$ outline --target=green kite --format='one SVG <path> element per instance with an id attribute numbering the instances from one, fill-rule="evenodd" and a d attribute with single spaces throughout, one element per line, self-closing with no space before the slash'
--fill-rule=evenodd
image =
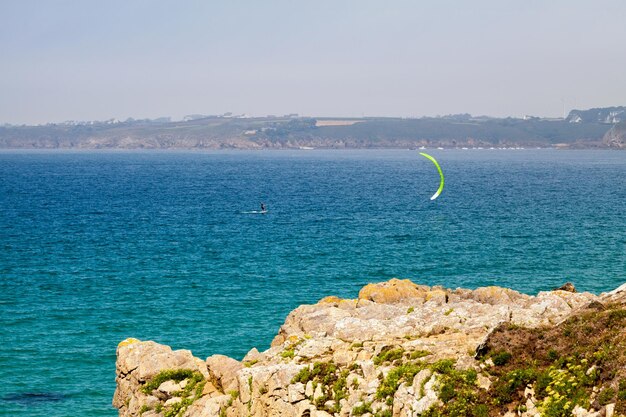
<path id="1" fill-rule="evenodd" d="M 431 156 L 425 153 L 421 152 L 419 154 L 427 158 L 432 161 L 435 165 L 439 173 L 440 177 L 440 185 L 437 191 L 430 199 L 431 200 L 435 200 L 441 193 L 444 187 L 444 176 L 442 172 L 441 168 L 436 160 Z"/>

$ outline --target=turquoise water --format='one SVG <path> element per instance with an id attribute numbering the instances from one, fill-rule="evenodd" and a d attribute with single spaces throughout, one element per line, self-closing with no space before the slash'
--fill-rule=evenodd
<path id="1" fill-rule="evenodd" d="M 241 358 L 253 345 L 265 350 L 288 312 L 302 303 L 310 303 L 330 294 L 354 298 L 362 284 L 402 276 L 423 284 L 471 287 L 499 284 L 529 293 L 550 289 L 570 279 L 580 290 L 607 291 L 626 281 L 626 152 L 525 150 L 428 151 L 438 159 L 446 175 L 446 186 L 439 200 L 429 201 L 440 182 L 435 167 L 415 151 L 282 151 L 193 153 L 175 152 L 0 152 L 0 387 L 0 415 L 48 416 L 116 416 L 110 404 L 114 389 L 115 349 L 118 342 L 130 336 L 190 349 L 201 358 L 217 352 Z M 270 210 L 266 216 L 240 213 L 257 209 L 262 200 Z"/>

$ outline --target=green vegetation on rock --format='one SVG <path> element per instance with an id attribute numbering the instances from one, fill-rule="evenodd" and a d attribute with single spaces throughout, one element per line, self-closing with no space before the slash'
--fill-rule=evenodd
<path id="1" fill-rule="evenodd" d="M 610 403 L 615 403 L 615 413 L 626 414 L 626 338 L 623 333 L 626 326 L 626 312 L 621 305 L 594 305 L 570 317 L 558 326 L 530 329 L 502 325 L 491 334 L 487 356 L 492 358 L 495 366 L 488 370 L 494 380 L 489 393 L 494 398 L 491 408 L 510 404 L 521 406 L 525 400 L 521 392 L 528 386 L 532 388 L 538 401 L 537 406 L 544 417 L 569 416 L 576 405 L 589 410 L 592 406 L 596 409 Z"/>
<path id="2" fill-rule="evenodd" d="M 408 363 L 400 365 L 392 369 L 382 381 L 377 390 L 376 394 L 376 398 L 384 401 L 388 405 L 393 405 L 393 397 L 401 382 L 412 382 L 417 373 L 426 368 L 426 364 L 422 362 L 408 362 Z"/>
<path id="3" fill-rule="evenodd" d="M 147 394 L 151 393 L 155 389 L 159 387 L 163 382 L 171 380 L 175 382 L 179 382 L 189 378 L 190 379 L 202 380 L 203 379 L 202 375 L 198 372 L 187 369 L 180 369 L 176 370 L 164 370 L 152 378 L 143 386 L 142 391 Z"/>
<path id="4" fill-rule="evenodd" d="M 371 402 L 362 402 L 362 404 L 355 406 L 352 410 L 352 416 L 360 416 L 367 413 L 372 413 L 373 411 L 371 407 Z"/>
<path id="5" fill-rule="evenodd" d="M 505 363 L 508 363 L 512 356 L 509 352 L 501 351 L 493 353 L 491 357 L 493 362 L 495 366 L 502 366 L 507 364 Z"/>
<path id="6" fill-rule="evenodd" d="M 311 380 L 315 386 L 321 385 L 323 395 L 315 399 L 311 398 L 318 409 L 328 411 L 332 413 L 340 411 L 340 401 L 348 396 L 347 380 L 349 373 L 348 369 L 341 370 L 336 364 L 332 362 L 314 362 L 312 369 L 308 367 L 303 368 L 292 380 L 292 384 L 298 382 L 305 384 Z M 325 403 L 332 399 L 335 405 L 331 408 L 327 407 Z"/>
<path id="7" fill-rule="evenodd" d="M 166 406 L 160 403 L 155 407 L 155 411 L 162 412 L 164 417 L 180 417 L 194 401 L 201 397 L 204 386 L 206 381 L 200 372 L 187 369 L 180 369 L 178 370 L 164 370 L 159 373 L 148 381 L 142 388 L 142 392 L 149 394 L 163 383 L 167 381 L 172 381 L 179 383 L 186 380 L 187 382 L 181 390 L 172 393 L 172 397 L 178 397 L 182 401 Z M 144 404 L 140 410 L 142 414 L 150 409 Z"/>
<path id="8" fill-rule="evenodd" d="M 396 348 L 390 347 L 384 347 L 378 355 L 373 358 L 374 365 L 380 365 L 384 363 L 389 362 L 393 363 L 394 361 L 402 359 L 404 355 L 404 349 L 400 347 Z"/>

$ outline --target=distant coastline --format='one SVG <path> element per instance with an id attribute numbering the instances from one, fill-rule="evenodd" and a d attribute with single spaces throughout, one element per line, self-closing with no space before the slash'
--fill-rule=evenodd
<path id="1" fill-rule="evenodd" d="M 301 117 L 296 115 L 255 117 L 225 115 L 217 116 L 190 116 L 180 121 L 173 121 L 168 118 L 149 120 L 129 119 L 125 121 L 111 120 L 100 122 L 70 122 L 32 126 L 0 125 L 0 149 L 179 149 L 183 150 L 222 149 L 322 149 L 441 148 L 449 149 L 530 148 L 582 149 L 626 149 L 626 106 L 570 112 L 568 118 L 558 119 L 531 117 L 517 118 L 495 118 L 465 114 L 424 118 L 392 118 L 370 117 L 359 118 Z"/>

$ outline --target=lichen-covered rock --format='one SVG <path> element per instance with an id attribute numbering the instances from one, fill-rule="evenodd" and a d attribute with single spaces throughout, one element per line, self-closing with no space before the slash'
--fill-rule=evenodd
<path id="1" fill-rule="evenodd" d="M 423 299 L 430 287 L 415 284 L 409 280 L 400 280 L 394 278 L 387 282 L 372 284 L 367 285 L 360 290 L 358 297 L 359 299 L 372 301 L 378 303 L 394 303 L 410 299 Z"/>

